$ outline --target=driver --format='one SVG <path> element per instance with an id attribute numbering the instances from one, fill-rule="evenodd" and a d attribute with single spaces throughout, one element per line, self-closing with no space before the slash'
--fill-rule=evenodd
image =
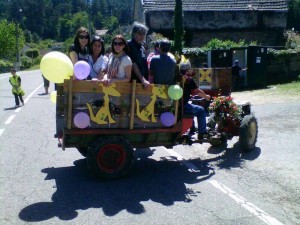
<path id="1" fill-rule="evenodd" d="M 207 100 L 208 101 L 210 101 L 211 97 L 210 95 L 206 95 L 201 89 L 199 89 L 194 80 L 190 62 L 187 59 L 185 62 L 181 62 L 179 65 L 180 72 L 182 83 L 183 81 L 183 101 L 184 113 L 186 113 L 193 114 L 196 118 L 197 116 L 198 130 L 198 140 L 202 140 L 207 137 L 206 124 L 206 114 L 205 109 L 201 106 L 189 103 L 189 99 L 191 94 L 196 95 Z"/>

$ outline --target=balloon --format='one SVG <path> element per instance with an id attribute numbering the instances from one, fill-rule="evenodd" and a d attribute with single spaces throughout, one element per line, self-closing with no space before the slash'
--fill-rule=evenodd
<path id="1" fill-rule="evenodd" d="M 170 98 L 174 100 L 178 100 L 182 97 L 183 93 L 183 89 L 178 85 L 171 85 L 168 89 L 168 94 Z"/>
<path id="2" fill-rule="evenodd" d="M 166 113 L 162 113 L 160 117 L 160 120 L 163 125 L 168 127 L 174 125 L 175 121 L 175 117 L 173 113 L 169 112 L 164 112 Z"/>
<path id="3" fill-rule="evenodd" d="M 79 62 L 75 63 L 74 68 L 74 74 L 77 79 L 80 80 L 86 79 L 90 73 L 90 66 L 87 62 L 83 61 L 77 61 Z"/>
<path id="4" fill-rule="evenodd" d="M 72 62 L 68 56 L 60 52 L 55 51 L 51 52 L 50 52 L 43 56 L 43 57 L 40 64 L 40 68 L 42 73 L 46 79 L 52 82 L 57 83 L 63 83 L 65 78 L 66 79 L 70 79 L 70 76 L 74 75 L 73 74 L 73 66 Z"/>
<path id="5" fill-rule="evenodd" d="M 54 92 L 51 92 L 50 96 L 50 100 L 54 103 L 56 104 L 57 96 L 57 91 L 52 91 Z"/>
<path id="6" fill-rule="evenodd" d="M 74 118 L 74 123 L 76 127 L 83 129 L 89 126 L 90 122 L 90 118 L 88 114 L 84 112 L 80 112 L 76 114 Z"/>

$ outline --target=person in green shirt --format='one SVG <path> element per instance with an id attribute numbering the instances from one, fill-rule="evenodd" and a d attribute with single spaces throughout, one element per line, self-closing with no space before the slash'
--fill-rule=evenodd
<path id="1" fill-rule="evenodd" d="M 15 107 L 19 107 L 20 105 L 20 100 L 23 106 L 25 106 L 24 101 L 22 96 L 26 95 L 25 94 L 21 87 L 21 79 L 16 73 L 16 69 L 12 68 L 11 71 L 12 76 L 10 77 L 9 81 L 12 86 L 12 94 L 14 95 L 15 99 Z"/>

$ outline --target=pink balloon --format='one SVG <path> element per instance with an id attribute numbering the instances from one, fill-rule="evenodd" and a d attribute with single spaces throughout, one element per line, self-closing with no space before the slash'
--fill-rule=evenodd
<path id="1" fill-rule="evenodd" d="M 84 112 L 80 112 L 76 114 L 74 118 L 74 123 L 76 127 L 83 129 L 89 126 L 90 122 L 90 118 L 88 114 Z"/>
<path id="2" fill-rule="evenodd" d="M 169 112 L 164 112 L 166 113 L 162 113 L 160 117 L 160 120 L 163 125 L 168 127 L 174 125 L 175 121 L 175 117 L 173 113 Z"/>
<path id="3" fill-rule="evenodd" d="M 90 73 L 90 66 L 87 62 L 83 61 L 77 61 L 79 62 L 75 63 L 74 68 L 74 74 L 77 79 L 82 80 L 87 78 Z"/>

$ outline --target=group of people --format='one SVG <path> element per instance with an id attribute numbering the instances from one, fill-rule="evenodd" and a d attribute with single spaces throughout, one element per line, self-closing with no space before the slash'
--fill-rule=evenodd
<path id="1" fill-rule="evenodd" d="M 198 139 L 204 138 L 206 134 L 206 114 L 203 107 L 189 103 L 190 95 L 197 95 L 209 101 L 211 97 L 198 88 L 192 76 L 190 62 L 180 63 L 179 67 L 180 71 L 181 79 L 177 79 L 178 66 L 174 56 L 170 53 L 171 43 L 167 38 L 154 43 L 154 52 L 147 55 L 143 42 L 149 29 L 144 24 L 138 23 L 134 23 L 131 34 L 131 40 L 127 41 L 122 35 L 118 35 L 114 36 L 111 42 L 111 54 L 105 54 L 104 43 L 103 39 L 98 35 L 93 35 L 90 40 L 90 35 L 87 29 L 82 26 L 77 32 L 73 44 L 70 48 L 69 55 L 72 62 L 74 64 L 81 60 L 88 62 L 91 68 L 91 73 L 87 79 L 98 81 L 108 85 L 114 82 L 131 82 L 133 79 L 142 84 L 147 89 L 151 83 L 160 84 L 172 85 L 179 81 L 183 81 L 183 87 L 184 91 L 183 98 L 183 106 L 185 112 L 194 114 L 197 118 L 198 124 Z"/>
<path id="2" fill-rule="evenodd" d="M 69 54 L 70 58 L 73 64 L 76 64 L 78 61 L 83 60 L 89 63 L 91 70 L 88 80 L 97 80 L 108 85 L 113 82 L 131 82 L 133 79 L 142 84 L 145 88 L 149 87 L 151 83 L 168 84 L 175 84 L 176 64 L 175 57 L 169 52 L 171 47 L 170 41 L 167 38 L 156 42 L 154 53 L 147 55 L 144 42 L 148 29 L 144 24 L 139 23 L 135 23 L 132 29 L 131 36 L 131 40 L 127 41 L 122 35 L 118 35 L 114 36 L 111 42 L 111 53 L 105 55 L 104 40 L 98 35 L 94 35 L 90 38 L 88 30 L 84 27 L 79 28 L 74 39 L 74 44 L 70 47 Z"/>

